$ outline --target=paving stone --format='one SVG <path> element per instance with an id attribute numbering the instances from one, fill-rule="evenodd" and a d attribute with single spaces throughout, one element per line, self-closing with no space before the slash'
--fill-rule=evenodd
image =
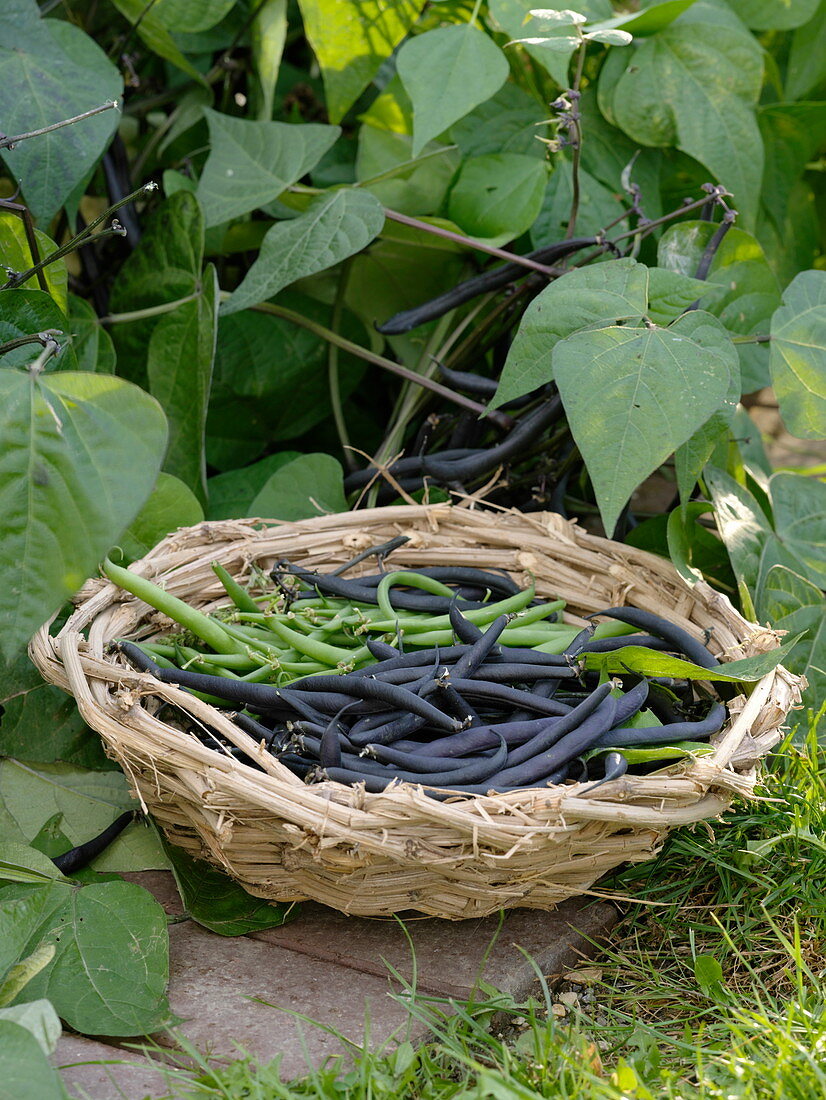
<path id="1" fill-rule="evenodd" d="M 559 974 L 596 950 L 590 941 L 603 939 L 617 919 L 617 910 L 608 903 L 586 898 L 570 899 L 551 912 L 521 909 L 507 911 L 501 924 L 498 916 L 454 922 L 414 917 L 405 923 L 415 954 L 418 987 L 425 991 L 457 998 L 467 998 L 478 980 L 485 954 L 493 942 L 484 971 L 485 980 L 518 998 L 526 996 L 537 976 L 522 951 L 527 952 L 546 976 Z M 254 938 L 370 974 L 387 975 L 389 964 L 409 982 L 412 977 L 411 949 L 403 929 L 396 920 L 351 917 L 313 903 L 304 903 L 298 919 L 279 928 L 253 934 Z"/>
<path id="2" fill-rule="evenodd" d="M 281 1056 L 282 1075 L 288 1079 L 345 1052 L 336 1036 L 297 1019 L 298 1013 L 340 1032 L 353 1043 L 363 1042 L 366 1015 L 370 1022 L 371 1047 L 378 1047 L 396 1033 L 415 1042 L 426 1037 L 423 1025 L 411 1021 L 403 1006 L 393 1000 L 389 965 L 409 981 L 412 969 L 410 945 L 400 924 L 393 920 L 350 917 L 313 903 L 305 903 L 297 920 L 282 927 L 240 938 L 222 938 L 189 921 L 170 925 L 170 1006 L 183 1021 L 178 1031 L 207 1056 L 232 1059 L 247 1050 L 261 1061 Z M 561 975 L 584 957 L 591 957 L 617 918 L 616 909 L 604 902 L 578 897 L 552 911 L 512 910 L 503 916 L 454 922 L 412 916 L 404 925 L 413 942 L 420 991 L 467 999 L 478 979 L 487 952 L 484 979 L 519 1000 L 529 994 L 537 976 L 519 948 L 528 953 L 545 976 Z M 138 1100 L 165 1095 L 162 1075 L 145 1065 L 76 1066 L 63 1073 L 71 1092 L 85 1100 Z M 110 1059 L 137 1061 L 136 1055 L 100 1041 L 64 1035 L 55 1057 L 55 1064 Z M 150 890 L 171 917 L 183 912 L 170 872 L 143 872 L 124 876 Z M 157 1043 L 169 1049 L 174 1040 L 170 1035 L 156 1035 Z"/>
<path id="3" fill-rule="evenodd" d="M 282 1055 L 282 1073 L 286 1078 L 308 1072 L 308 1068 L 344 1051 L 342 1044 L 332 1035 L 295 1018 L 297 1012 L 340 1032 L 353 1043 L 363 1042 L 365 1014 L 369 1013 L 373 1043 L 383 1043 L 396 1029 L 407 1026 L 408 1012 L 391 998 L 388 976 L 358 973 L 348 968 L 249 937 L 230 939 L 217 936 L 190 922 L 170 927 L 171 965 L 169 994 L 172 1011 L 184 1019 L 179 1030 L 208 1056 L 238 1057 L 241 1046 L 263 1061 Z M 162 1045 L 170 1044 L 169 1036 L 156 1036 Z"/>
<path id="4" fill-rule="evenodd" d="M 65 1032 L 51 1061 L 61 1072 L 61 1076 L 70 1096 L 79 1100 L 137 1100 L 146 1097 L 161 1097 L 168 1094 L 169 1088 L 162 1074 L 152 1068 L 149 1062 L 133 1051 L 120 1049 L 101 1041 Z"/>

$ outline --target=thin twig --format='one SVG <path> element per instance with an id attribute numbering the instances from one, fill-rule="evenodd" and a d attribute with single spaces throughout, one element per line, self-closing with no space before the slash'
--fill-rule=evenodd
<path id="1" fill-rule="evenodd" d="M 127 323 L 146 319 L 172 312 L 179 307 L 197 299 L 201 292 L 200 287 L 191 294 L 173 301 L 133 311 L 106 315 L 99 318 L 99 323 L 103 325 Z"/>
<path id="2" fill-rule="evenodd" d="M 572 147 L 572 199 L 570 216 L 565 239 L 570 240 L 574 235 L 580 204 L 580 181 L 579 174 L 582 138 L 581 115 L 579 108 L 580 90 L 586 50 L 586 44 L 583 40 L 578 51 L 577 67 L 572 88 L 568 94 L 570 101 L 570 108 L 568 114 L 568 130 Z"/>
<path id="3" fill-rule="evenodd" d="M 45 347 L 55 337 L 64 335 L 63 330 L 53 329 L 47 329 L 32 335 L 22 336 L 7 342 L 0 345 L 0 355 L 4 355 L 20 347 L 33 343 L 38 343 Z"/>
<path id="4" fill-rule="evenodd" d="M 157 189 L 157 184 L 151 181 L 111 206 L 62 247 L 57 249 L 31 268 L 21 273 L 12 273 L 8 281 L 0 289 L 11 289 L 19 286 L 43 269 L 73 251 L 92 241 L 115 235 L 124 236 L 126 231 L 116 222 L 108 229 L 98 234 L 94 234 L 94 230 L 121 207 L 128 204 L 141 195 Z"/>
<path id="5" fill-rule="evenodd" d="M 386 218 L 459 244 L 500 258 L 538 272 L 551 278 L 558 273 L 558 269 L 549 267 L 533 260 L 526 256 L 522 256 L 484 243 L 437 225 L 414 218 L 386 208 L 384 212 Z"/>
<path id="6" fill-rule="evenodd" d="M 14 149 L 15 145 L 21 141 L 48 133 L 67 126 L 103 112 L 118 107 L 118 100 L 112 100 L 80 114 L 44 127 L 12 136 L 0 136 L 0 149 Z"/>
<path id="7" fill-rule="evenodd" d="M 334 342 L 328 342 L 327 364 L 328 370 L 328 384 L 333 418 L 348 470 L 352 472 L 358 467 L 350 448 L 350 441 L 345 418 L 343 413 L 339 374 L 339 345 Z M 331 314 L 331 330 L 338 332 L 341 321 L 352 257 L 343 263 Z"/>
<path id="8" fill-rule="evenodd" d="M 15 214 L 21 218 L 30 252 L 31 261 L 33 265 L 37 265 L 41 259 L 34 226 L 30 211 L 26 206 L 7 200 L 0 200 L 0 209 L 7 210 Z M 48 293 L 48 284 L 43 271 L 37 273 L 38 284 L 41 290 Z"/>

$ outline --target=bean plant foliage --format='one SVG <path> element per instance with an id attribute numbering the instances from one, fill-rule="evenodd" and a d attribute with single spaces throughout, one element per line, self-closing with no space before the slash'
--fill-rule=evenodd
<path id="1" fill-rule="evenodd" d="M 64 877 L 48 858 L 88 838 L 131 805 L 127 786 L 64 694 L 42 683 L 25 656 L 27 638 L 69 601 L 107 553 L 133 560 L 178 526 L 231 517 L 300 518 L 375 504 L 477 496 L 482 505 L 556 511 L 671 558 L 689 584 L 710 579 L 751 616 L 796 638 L 786 661 L 810 681 L 806 701 L 814 705 L 826 685 L 826 491 L 822 468 L 772 470 L 742 399 L 772 384 L 787 431 L 804 441 L 826 436 L 826 225 L 822 186 L 826 145 L 826 5 L 815 0 L 668 0 L 630 4 L 583 0 L 577 11 L 535 8 L 536 0 L 61 0 L 6 0 L 0 12 L 0 424 L 0 646 L 2 658 L 0 913 L 0 1005 L 41 1007 L 0 1020 L 16 1050 L 49 1052 L 56 1016 L 85 1033 L 136 1035 L 171 1022 L 165 995 L 168 952 L 163 912 L 145 891 L 118 878 L 123 871 L 172 867 L 194 920 L 231 935 L 286 920 L 285 907 L 263 906 L 212 871 L 167 853 L 146 823 L 132 823 L 90 870 Z M 673 485 L 673 501 L 658 513 L 639 506 L 638 488 L 655 474 Z"/>

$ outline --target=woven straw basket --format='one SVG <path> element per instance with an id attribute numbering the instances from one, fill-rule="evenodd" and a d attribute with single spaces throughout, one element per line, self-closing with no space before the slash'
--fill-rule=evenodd
<path id="1" fill-rule="evenodd" d="M 330 781 L 308 787 L 212 706 L 129 666 L 106 646 L 117 637 L 145 638 L 170 627 L 169 620 L 104 580 L 91 580 L 76 597 L 77 609 L 55 638 L 43 627 L 32 641 L 31 656 L 46 679 L 73 694 L 87 723 L 101 734 L 108 753 L 122 766 L 142 803 L 172 842 L 224 869 L 253 895 L 285 901 L 310 898 L 351 914 L 384 915 L 409 910 L 452 919 L 476 917 L 509 907 L 549 908 L 568 896 L 584 893 L 601 875 L 624 862 L 651 859 L 670 828 L 719 816 L 734 796 L 753 791 L 758 761 L 780 737 L 780 726 L 799 699 L 799 680 L 779 666 L 729 706 L 733 717 L 715 740 L 715 754 L 647 776 L 627 776 L 581 796 L 582 784 L 438 801 L 413 785 L 395 785 L 380 795 Z M 447 505 L 381 508 L 279 525 L 252 520 L 203 523 L 170 535 L 132 568 L 194 604 L 209 607 L 227 600 L 209 564 L 216 560 L 242 580 L 253 562 L 267 570 L 281 556 L 310 568 L 335 567 L 366 548 L 403 533 L 411 538 L 390 560 L 397 567 L 455 564 L 504 568 L 521 584 L 535 578 L 538 593 L 568 600 L 568 619 L 625 603 L 662 614 L 702 638 L 710 631 L 710 648 L 724 659 L 734 659 L 776 647 L 777 635 L 744 620 L 725 598 L 701 582 L 689 590 L 669 563 L 645 552 L 590 535 L 554 514 L 497 513 Z M 164 720 L 163 700 L 215 729 L 260 762 L 263 772 L 239 763 Z"/>

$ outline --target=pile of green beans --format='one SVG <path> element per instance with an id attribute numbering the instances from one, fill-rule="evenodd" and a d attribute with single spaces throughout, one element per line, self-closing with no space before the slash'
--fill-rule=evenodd
<path id="1" fill-rule="evenodd" d="M 710 670 L 718 663 L 706 647 L 668 621 L 633 608 L 605 609 L 613 621 L 583 629 L 558 621 L 565 602 L 536 600 L 533 586 L 520 590 L 510 578 L 479 570 L 451 568 L 376 573 L 348 581 L 339 574 L 318 574 L 281 561 L 271 573 L 276 589 L 255 598 L 217 564 L 213 566 L 233 605 L 214 614 L 201 613 L 144 579 L 107 561 L 103 570 L 111 580 L 176 620 L 186 632 L 145 643 L 119 642 L 121 650 L 133 664 L 233 712 L 234 721 L 306 782 L 334 780 L 378 792 L 395 782 L 418 783 L 435 798 L 507 791 L 588 779 L 593 787 L 622 776 L 630 765 L 645 771 L 667 759 L 709 751 L 704 743 L 726 720 L 725 706 L 698 696 L 692 684 L 630 674 L 610 681 L 585 668 L 584 656 L 632 645 L 675 652 Z M 254 760 L 204 727 L 191 729 L 202 741 L 255 766 Z"/>

